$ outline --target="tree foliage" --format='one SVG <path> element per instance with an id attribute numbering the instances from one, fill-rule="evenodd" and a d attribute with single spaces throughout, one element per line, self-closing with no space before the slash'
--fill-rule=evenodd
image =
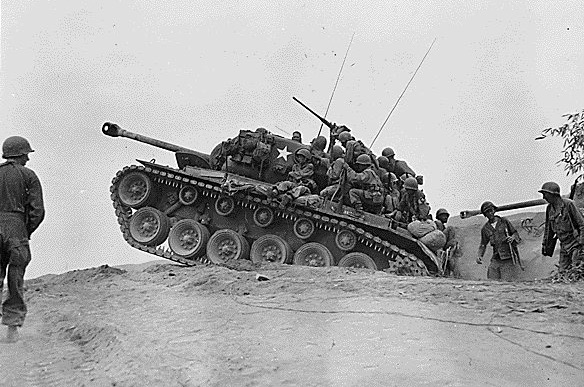
<path id="1" fill-rule="evenodd" d="M 574 174 L 578 174 L 584 172 L 584 109 L 581 112 L 565 114 L 562 116 L 566 118 L 566 123 L 556 128 L 548 128 L 543 130 L 541 135 L 535 139 L 540 140 L 550 136 L 557 136 L 564 139 L 563 149 L 562 151 L 563 157 L 557 163 L 564 163 L 564 169 L 567 175 Z"/>

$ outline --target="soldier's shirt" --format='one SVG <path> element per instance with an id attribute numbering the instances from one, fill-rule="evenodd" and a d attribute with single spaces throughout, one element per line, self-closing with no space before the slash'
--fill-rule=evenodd
<path id="1" fill-rule="evenodd" d="M 512 258 L 511 251 L 511 247 L 509 243 L 505 242 L 506 236 L 511 236 L 518 233 L 517 232 L 508 220 L 503 217 L 495 216 L 495 226 L 487 221 L 481 230 L 481 241 L 478 254 L 483 257 L 488 243 L 493 247 L 493 259 L 498 260 L 506 260 Z"/>
<path id="2" fill-rule="evenodd" d="M 584 229 L 584 219 L 576 207 L 573 201 L 563 198 L 560 206 L 554 211 L 553 207 L 549 204 L 548 217 L 548 222 L 551 232 L 555 233 L 558 239 L 563 243 L 571 240 L 575 238 L 574 231 L 578 231 L 578 234 L 582 234 L 582 230 Z"/>

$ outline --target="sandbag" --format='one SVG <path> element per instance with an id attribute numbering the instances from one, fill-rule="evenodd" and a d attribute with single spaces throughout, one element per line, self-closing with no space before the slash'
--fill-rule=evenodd
<path id="1" fill-rule="evenodd" d="M 419 239 L 419 240 L 431 250 L 436 253 L 438 250 L 443 248 L 446 243 L 446 236 L 442 231 L 438 230 L 434 230 Z"/>
<path id="2" fill-rule="evenodd" d="M 309 206 L 313 206 L 319 203 L 321 199 L 319 195 L 313 194 L 309 195 L 307 195 L 301 196 L 294 200 L 294 203 L 301 205 Z"/>
<path id="3" fill-rule="evenodd" d="M 436 223 L 430 220 L 423 221 L 417 220 L 408 224 L 407 229 L 415 238 L 419 239 L 431 232 L 436 230 Z"/>

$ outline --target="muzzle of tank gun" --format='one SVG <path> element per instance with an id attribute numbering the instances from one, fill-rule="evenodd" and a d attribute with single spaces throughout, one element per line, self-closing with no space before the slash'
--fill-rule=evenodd
<path id="1" fill-rule="evenodd" d="M 113 137 L 117 137 L 121 136 L 122 130 L 118 125 L 110 122 L 107 122 L 103 124 L 102 128 L 102 132 L 106 135 Z"/>
<path id="2" fill-rule="evenodd" d="M 464 210 L 466 211 L 461 211 L 460 214 L 461 219 L 464 219 L 481 214 L 480 210 Z"/>

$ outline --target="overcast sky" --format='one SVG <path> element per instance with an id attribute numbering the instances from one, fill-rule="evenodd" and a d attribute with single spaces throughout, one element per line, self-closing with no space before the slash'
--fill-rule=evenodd
<path id="1" fill-rule="evenodd" d="M 119 230 L 108 193 L 114 173 L 139 158 L 174 165 L 174 154 L 129 140 L 106 137 L 100 131 L 104 121 L 116 122 L 126 129 L 208 153 L 218 143 L 242 130 L 264 127 L 276 134 L 300 130 L 306 142 L 318 134 L 319 122 L 291 99 L 295 96 L 318 112 L 325 112 L 352 34 L 353 40 L 327 118 L 350 127 L 356 137 L 369 146 L 433 40 L 437 41 L 372 148 L 377 153 L 389 145 L 425 179 L 424 190 L 434 210 L 444 206 L 453 214 L 478 207 L 486 199 L 501 205 L 541 197 L 537 192 L 543 182 L 554 179 L 566 191 L 573 180 L 557 163 L 562 145 L 561 139 L 534 140 L 544 128 L 563 124 L 562 114 L 584 109 L 584 6 L 582 1 L 495 1 L 328 1 L 320 6 L 309 2 L 231 2 L 171 1 L 90 1 L 1 1 L 1 138 L 16 134 L 27 137 L 35 150 L 28 165 L 38 173 L 44 187 L 48 218 L 32 239 L 33 258 L 27 277 L 105 264 L 140 263 L 153 258 L 126 245 Z"/>

